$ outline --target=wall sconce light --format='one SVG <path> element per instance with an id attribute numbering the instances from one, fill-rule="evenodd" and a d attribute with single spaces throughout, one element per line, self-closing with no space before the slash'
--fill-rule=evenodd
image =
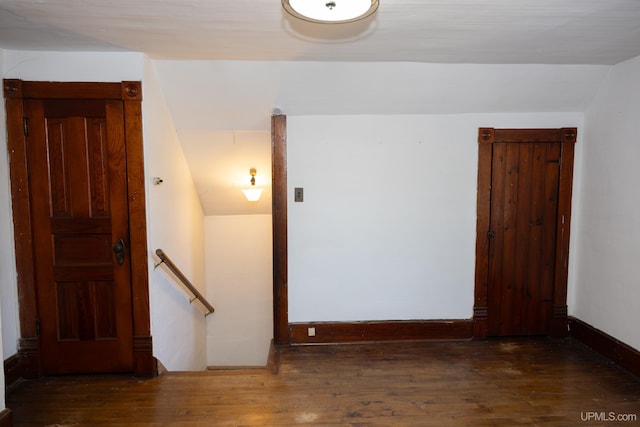
<path id="1" fill-rule="evenodd" d="M 256 171 L 255 167 L 250 169 L 251 181 L 251 187 L 248 189 L 243 189 L 242 191 L 249 202 L 254 202 L 260 199 L 263 188 L 255 188 L 255 179 Z"/>
<path id="2" fill-rule="evenodd" d="M 283 8 L 290 14 L 297 18 L 316 23 L 344 23 L 353 22 L 367 17 L 374 13 L 378 7 L 378 0 L 281 0 Z"/>

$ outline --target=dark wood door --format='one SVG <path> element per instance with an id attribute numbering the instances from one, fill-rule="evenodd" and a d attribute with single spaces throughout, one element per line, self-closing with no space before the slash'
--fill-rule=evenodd
<path id="1" fill-rule="evenodd" d="M 574 146 L 577 133 L 576 128 L 546 129 L 504 129 L 480 128 L 479 134 L 478 203 L 474 319 L 474 337 L 525 335 L 544 335 L 565 336 L 567 332 L 567 308 L 566 304 L 569 240 Z"/>
<path id="2" fill-rule="evenodd" d="M 36 288 L 39 319 L 42 373 L 112 372 L 133 370 L 133 344 L 131 276 L 128 236 L 127 182 L 124 131 L 123 102 L 118 100 L 103 100 L 34 99 L 25 101 L 27 160 L 29 174 Z"/>
<path id="3" fill-rule="evenodd" d="M 551 320 L 554 290 L 554 269 L 560 157 L 560 143 L 510 142 L 493 144 L 491 188 L 491 207 L 489 251 L 488 334 L 494 336 L 548 334 Z"/>

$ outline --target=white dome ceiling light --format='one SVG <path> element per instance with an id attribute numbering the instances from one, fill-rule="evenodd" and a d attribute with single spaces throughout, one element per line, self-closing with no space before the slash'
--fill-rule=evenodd
<path id="1" fill-rule="evenodd" d="M 353 22 L 367 17 L 373 14 L 377 9 L 379 4 L 378 0 L 282 0 L 282 5 L 285 10 L 292 15 L 297 18 L 316 23 L 344 23 Z"/>

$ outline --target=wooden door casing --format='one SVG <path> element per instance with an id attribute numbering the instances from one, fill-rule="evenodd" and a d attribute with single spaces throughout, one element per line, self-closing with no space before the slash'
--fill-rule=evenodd
<path id="1" fill-rule="evenodd" d="M 480 339 L 489 335 L 549 334 L 555 336 L 567 336 L 567 315 L 566 296 L 574 145 L 576 141 L 577 128 L 549 129 L 504 129 L 480 128 L 479 135 L 478 196 L 474 317 L 474 336 Z M 533 197 L 526 200 L 518 216 L 514 216 L 516 209 L 505 213 L 505 206 L 518 201 L 510 192 L 511 183 L 522 188 L 513 187 L 514 192 L 526 189 L 528 179 L 516 180 L 520 173 L 537 174 L 528 178 L 541 179 L 542 175 L 551 174 L 545 178 L 546 185 L 531 188 L 534 192 Z M 531 246 L 522 246 L 519 253 L 513 253 L 511 261 L 505 264 L 493 254 L 511 250 L 516 246 L 504 248 L 500 245 L 513 245 L 518 223 Z M 519 143 L 527 147 L 523 153 L 524 165 L 516 170 L 497 172 L 493 166 L 494 157 L 507 162 L 509 158 L 521 160 Z M 496 295 L 495 287 L 501 285 L 494 280 L 499 272 L 508 274 L 511 295 Z M 527 299 L 539 298 L 540 304 L 523 301 L 504 307 L 500 300 L 523 297 Z M 492 195 L 492 180 L 498 186 L 505 184 L 504 179 L 511 180 L 505 193 Z M 528 261 L 542 266 L 540 276 L 524 268 Z M 548 234 L 541 234 L 543 223 L 547 224 Z M 532 289 L 524 286 L 524 282 L 535 283 Z M 510 316 L 514 324 L 509 327 L 506 319 Z M 498 236 L 499 231 L 512 236 Z M 536 316 L 541 316 L 546 320 L 539 322 Z M 515 272 L 525 273 L 516 278 Z M 557 183 L 553 176 L 557 171 Z M 492 211 L 492 203 L 498 207 Z M 557 207 L 551 204 L 557 200 Z M 534 171 L 536 162 L 539 167 Z"/>
<path id="2" fill-rule="evenodd" d="M 124 222 L 115 225 L 119 233 L 122 228 L 129 230 L 128 248 L 130 256 L 128 270 L 131 278 L 130 297 L 131 326 L 132 336 L 129 348 L 125 350 L 128 368 L 141 377 L 152 375 L 157 371 L 152 352 L 149 306 L 143 159 L 142 141 L 141 82 L 103 83 L 80 83 L 34 82 L 7 79 L 3 81 L 7 116 L 8 145 L 10 156 L 10 172 L 18 286 L 20 326 L 20 337 L 18 345 L 18 377 L 36 378 L 42 375 L 42 354 L 35 269 L 36 251 L 33 229 L 36 220 L 31 213 L 27 141 L 24 122 L 26 106 L 32 99 L 59 100 L 74 99 L 89 103 L 93 100 L 104 100 L 108 112 L 118 103 L 121 113 L 120 137 L 126 141 L 126 158 L 124 183 L 126 187 L 125 206 L 117 206 L 118 211 L 123 209 L 128 215 Z M 101 326 L 103 333 L 111 327 L 108 322 Z M 57 229 L 64 229 L 64 221 L 53 226 Z M 83 255 L 76 253 L 71 257 Z"/>

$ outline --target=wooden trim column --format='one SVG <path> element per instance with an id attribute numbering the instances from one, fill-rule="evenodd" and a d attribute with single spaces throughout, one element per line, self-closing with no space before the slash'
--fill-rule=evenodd
<path id="1" fill-rule="evenodd" d="M 17 279 L 17 290 L 19 309 L 20 337 L 18 341 L 18 366 L 17 370 L 22 378 L 39 378 L 42 374 L 41 367 L 40 346 L 37 322 L 38 317 L 35 290 L 35 267 L 33 250 L 32 227 L 26 151 L 26 142 L 23 125 L 23 84 L 22 80 L 8 79 L 3 83 L 5 100 L 7 121 L 7 142 L 9 158 L 13 218 L 14 226 L 14 238 Z"/>
<path id="2" fill-rule="evenodd" d="M 274 344 L 279 345 L 290 344 L 288 321 L 288 267 L 287 226 L 287 167 L 286 132 L 286 115 L 273 115 L 271 121 L 272 155 L 272 216 L 273 238 L 273 307 L 274 329 Z"/>
<path id="3" fill-rule="evenodd" d="M 133 311 L 133 362 L 134 374 L 138 376 L 153 376 L 157 371 L 154 361 L 150 322 L 149 288 L 148 283 L 148 268 L 145 187 L 142 114 L 142 91 L 141 82 L 126 81 L 121 83 L 121 94 L 124 106 L 126 151 L 127 163 L 129 223 L 129 242 L 131 254 L 132 307 Z"/>
<path id="4" fill-rule="evenodd" d="M 473 338 L 485 338 L 488 333 L 488 296 L 489 238 L 487 233 L 490 228 L 491 184 L 491 166 L 493 149 L 494 133 L 493 128 L 480 128 L 478 138 L 478 180 L 477 203 L 477 224 L 475 278 L 475 283 L 473 317 Z"/>
<path id="5" fill-rule="evenodd" d="M 554 287 L 554 296 L 552 312 L 551 335 L 557 337 L 567 337 L 569 332 L 568 327 L 567 291 L 569 247 L 573 175 L 575 144 L 577 140 L 577 128 L 561 128 L 560 133 L 561 149 L 557 225 L 557 232 Z"/>

